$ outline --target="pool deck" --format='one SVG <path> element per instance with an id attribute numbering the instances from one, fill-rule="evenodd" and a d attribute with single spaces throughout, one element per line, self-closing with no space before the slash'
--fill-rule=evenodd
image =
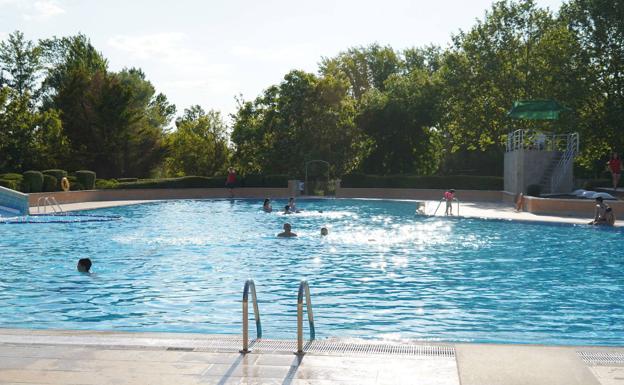
<path id="1" fill-rule="evenodd" d="M 399 385 L 403 384 L 436 385 L 620 385 L 624 384 L 624 348 L 574 347 L 559 347 L 530 345 L 444 344 L 446 354 L 436 354 L 436 350 L 415 354 L 355 352 L 347 353 L 309 353 L 299 356 L 283 349 L 254 351 L 245 355 L 237 352 L 236 336 L 219 336 L 198 334 L 146 333 L 46 330 L 0 329 L 0 384 L 217 384 L 221 385 L 244 384 L 317 385 L 349 384 L 354 385 Z M 350 341 L 345 346 L 361 343 Z"/>
<path id="2" fill-rule="evenodd" d="M 510 220 L 516 220 L 555 223 L 582 224 L 586 224 L 593 218 L 585 217 L 555 216 L 551 215 L 538 215 L 527 212 L 516 212 L 510 204 L 500 203 L 472 202 L 461 202 L 460 207 L 460 217 L 480 218 Z M 122 200 L 118 201 L 105 201 L 74 203 L 61 204 L 63 211 L 71 211 L 88 210 L 155 202 L 154 200 Z M 426 201 L 427 207 L 426 212 L 432 215 L 440 201 Z M 437 216 L 443 216 L 445 206 L 441 205 L 437 212 Z M 30 207 L 31 214 L 37 214 L 37 207 Z M 624 221 L 617 220 L 615 226 L 624 226 Z M 454 203 L 453 209 L 456 213 L 457 206 Z"/>

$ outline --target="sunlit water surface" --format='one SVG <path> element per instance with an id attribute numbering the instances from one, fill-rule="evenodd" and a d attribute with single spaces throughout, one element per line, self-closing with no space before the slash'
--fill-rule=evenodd
<path id="1" fill-rule="evenodd" d="M 0 327 L 11 327 L 219 333 L 241 333 L 241 293 L 245 279 L 252 278 L 256 281 L 265 338 L 295 338 L 296 297 L 299 280 L 307 279 L 311 285 L 317 336 L 524 343 L 624 345 L 624 234 L 621 230 L 466 219 L 433 218 L 414 215 L 414 202 L 366 200 L 312 200 L 299 202 L 300 214 L 263 213 L 260 200 L 218 200 L 210 201 L 172 201 L 99 210 L 93 213 L 123 216 L 121 221 L 86 223 L 0 225 Z M 76 272 L 75 265 L 80 257 L 90 257 L 94 263 L 92 276 Z M 293 224 L 297 239 L 275 238 L 285 220 Z M 331 235 L 321 239 L 320 227 L 327 227 Z M 275 201 L 274 207 L 283 207 L 286 201 Z"/>

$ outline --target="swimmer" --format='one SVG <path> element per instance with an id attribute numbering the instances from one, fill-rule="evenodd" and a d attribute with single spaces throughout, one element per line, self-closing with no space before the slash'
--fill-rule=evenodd
<path id="1" fill-rule="evenodd" d="M 294 213 L 290 211 L 290 207 L 291 206 L 287 205 L 284 207 L 284 211 L 283 214 L 291 214 Z"/>
<path id="2" fill-rule="evenodd" d="M 78 271 L 84 273 L 89 273 L 91 268 L 92 264 L 91 260 L 88 258 L 83 258 L 78 261 L 77 268 Z"/>
<path id="3" fill-rule="evenodd" d="M 272 212 L 272 206 L 269 198 L 268 198 L 264 200 L 263 209 L 264 211 L 268 213 Z"/>
<path id="4" fill-rule="evenodd" d="M 297 237 L 297 234 L 292 232 L 291 230 L 292 228 L 290 223 L 285 223 L 283 226 L 284 232 L 278 234 L 277 236 L 280 237 Z"/>
<path id="5" fill-rule="evenodd" d="M 594 219 L 588 224 L 593 225 L 602 225 L 607 224 L 607 210 L 610 207 L 604 203 L 602 197 L 596 197 L 595 200 L 596 203 Z"/>
<path id="6" fill-rule="evenodd" d="M 298 213 L 302 210 L 298 210 L 296 207 L 295 198 L 291 197 L 289 200 L 288 205 L 290 208 L 290 212 L 293 213 Z"/>
<path id="7" fill-rule="evenodd" d="M 327 236 L 328 234 L 328 229 L 324 227 L 322 228 L 321 229 L 321 236 Z"/>

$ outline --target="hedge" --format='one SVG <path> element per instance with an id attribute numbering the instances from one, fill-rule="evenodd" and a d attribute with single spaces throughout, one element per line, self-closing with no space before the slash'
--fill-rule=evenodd
<path id="1" fill-rule="evenodd" d="M 58 183 L 59 185 L 57 178 L 52 175 L 48 174 L 44 174 L 43 177 L 43 182 L 42 191 L 45 192 L 52 192 L 57 191 Z"/>
<path id="2" fill-rule="evenodd" d="M 21 174 L 13 173 L 7 173 L 3 174 L 0 174 L 0 179 L 7 180 L 13 180 L 21 182 L 23 180 L 23 176 Z"/>
<path id="3" fill-rule="evenodd" d="M 75 172 L 75 176 L 76 176 L 78 182 L 87 190 L 92 190 L 95 188 L 96 174 L 95 172 L 86 170 L 80 170 Z"/>
<path id="4" fill-rule="evenodd" d="M 591 180 L 586 180 L 583 184 L 582 188 L 588 190 L 595 190 L 595 189 L 600 187 L 607 188 L 612 188 L 613 184 L 612 179 L 589 179 Z M 620 187 L 622 185 L 621 181 L 620 183 Z"/>
<path id="5" fill-rule="evenodd" d="M 288 187 L 288 180 L 290 179 L 288 175 L 281 175 L 278 174 L 274 175 L 266 175 L 264 178 L 263 187 L 285 188 Z"/>
<path id="6" fill-rule="evenodd" d="M 502 191 L 504 187 L 504 181 L 503 177 L 489 176 L 468 176 L 464 175 L 450 176 L 421 176 L 399 175 L 389 175 L 385 176 L 360 174 L 351 174 L 343 176 L 341 183 L 341 187 L 348 188 L 404 188 L 427 189 L 443 189 L 484 190 Z"/>
<path id="7" fill-rule="evenodd" d="M 42 191 L 43 184 L 44 180 L 43 174 L 38 171 L 27 171 L 23 173 L 22 190 L 25 193 L 37 193 Z"/>
<path id="8" fill-rule="evenodd" d="M 117 180 L 113 179 L 108 180 L 106 179 L 96 179 L 95 186 L 96 189 L 113 189 L 117 188 L 118 182 Z"/>
<path id="9" fill-rule="evenodd" d="M 18 190 L 19 183 L 17 180 L 5 179 L 0 179 L 0 186 L 8 188 L 14 190 Z"/>
<path id="10" fill-rule="evenodd" d="M 128 182 L 136 182 L 140 179 L 136 178 L 119 178 L 115 180 L 118 182 L 123 182 L 121 183 Z"/>
<path id="11" fill-rule="evenodd" d="M 120 179 L 116 185 L 112 182 L 99 182 L 98 188 L 131 189 L 179 188 L 224 188 L 226 177 L 220 177 L 185 176 L 187 177 L 158 179 L 145 179 L 134 182 L 122 182 Z M 288 175 L 269 175 L 265 176 L 255 175 L 251 175 L 239 179 L 239 185 L 243 187 L 288 187 Z"/>
<path id="12" fill-rule="evenodd" d="M 41 172 L 43 173 L 41 174 L 48 175 L 55 177 L 57 181 L 57 185 L 56 190 L 48 190 L 51 191 L 60 191 L 61 189 L 61 181 L 63 177 L 67 177 L 68 173 L 64 170 L 58 169 L 48 169 L 50 170 L 45 170 Z M 49 191 L 44 189 L 44 191 L 48 192 Z"/>

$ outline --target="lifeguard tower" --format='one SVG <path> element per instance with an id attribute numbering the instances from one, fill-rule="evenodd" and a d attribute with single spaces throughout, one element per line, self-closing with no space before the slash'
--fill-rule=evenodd
<path id="1" fill-rule="evenodd" d="M 573 190 L 573 171 L 574 159 L 579 149 L 579 133 L 558 134 L 537 130 L 518 129 L 508 134 L 504 162 L 504 190 L 513 193 L 527 193 L 527 187 L 532 184 L 540 185 L 542 193 L 548 194 L 567 193 Z M 520 119 L 543 120 L 557 120 L 561 112 L 569 110 L 553 100 L 533 100 L 529 101 L 517 101 L 508 115 L 513 118 Z"/>

